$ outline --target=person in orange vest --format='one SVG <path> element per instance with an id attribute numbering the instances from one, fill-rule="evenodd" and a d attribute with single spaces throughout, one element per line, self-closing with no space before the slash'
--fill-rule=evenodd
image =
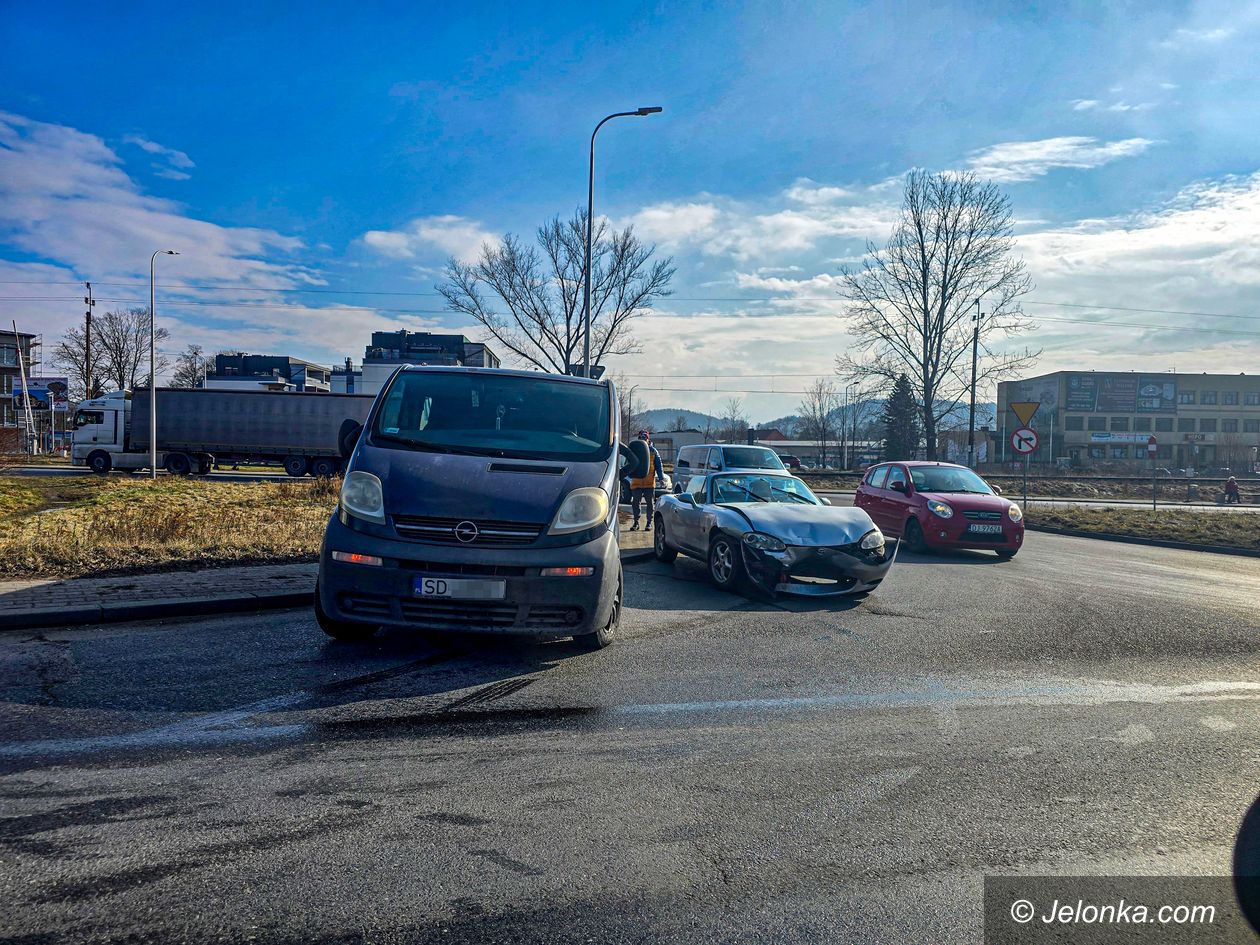
<path id="1" fill-rule="evenodd" d="M 651 444 L 649 430 L 639 430 L 638 439 L 647 442 L 650 454 L 648 468 L 642 477 L 630 479 L 632 520 L 631 532 L 639 529 L 640 503 L 646 503 L 646 521 L 645 530 L 650 531 L 652 527 L 655 487 L 658 478 L 663 476 L 662 462 L 659 452 Z"/>

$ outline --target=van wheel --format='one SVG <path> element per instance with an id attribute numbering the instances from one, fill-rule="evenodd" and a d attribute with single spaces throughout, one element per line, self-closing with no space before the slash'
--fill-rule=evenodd
<path id="1" fill-rule="evenodd" d="M 373 637 L 379 628 L 375 625 L 363 624 L 337 620 L 330 617 L 323 609 L 319 589 L 317 585 L 314 600 L 314 610 L 317 622 L 322 630 L 330 637 L 345 642 L 365 642 Z"/>
<path id="2" fill-rule="evenodd" d="M 167 455 L 165 462 L 165 468 L 170 475 L 185 476 L 190 475 L 192 470 L 192 464 L 188 456 L 182 453 L 172 453 Z"/>
<path id="3" fill-rule="evenodd" d="M 665 538 L 665 528 L 662 516 L 658 514 L 655 518 L 654 531 L 654 553 L 657 560 L 666 564 L 671 564 L 676 560 L 678 552 L 669 546 Z"/>
<path id="4" fill-rule="evenodd" d="M 621 617 L 623 585 L 623 574 L 619 571 L 617 586 L 613 600 L 611 616 L 606 626 L 591 633 L 573 636 L 574 642 L 583 649 L 589 651 L 595 651 L 606 647 L 613 642 L 618 631 Z"/>
<path id="5" fill-rule="evenodd" d="M 88 466 L 93 473 L 100 475 L 104 475 L 109 473 L 112 467 L 112 461 L 110 456 L 106 453 L 98 451 L 90 454 L 87 461 Z"/>
<path id="6" fill-rule="evenodd" d="M 325 457 L 318 457 L 313 460 L 310 465 L 310 469 L 311 475 L 317 478 L 332 478 L 338 471 L 338 463 L 333 459 Z"/>
<path id="7" fill-rule="evenodd" d="M 302 477 L 306 474 L 308 467 L 308 463 L 306 457 L 292 455 L 286 457 L 283 462 L 283 467 L 287 475 L 296 478 Z"/>

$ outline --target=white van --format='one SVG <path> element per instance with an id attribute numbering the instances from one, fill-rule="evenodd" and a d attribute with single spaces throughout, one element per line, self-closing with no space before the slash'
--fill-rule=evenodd
<path id="1" fill-rule="evenodd" d="M 708 475 L 719 471 L 756 469 L 786 471 L 784 464 L 773 450 L 765 447 L 741 445 L 710 444 L 681 447 L 676 457 L 673 480 L 675 492 L 686 491 L 691 475 Z"/>

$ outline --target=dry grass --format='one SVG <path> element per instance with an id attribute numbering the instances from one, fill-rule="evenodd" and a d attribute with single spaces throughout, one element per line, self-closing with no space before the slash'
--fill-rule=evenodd
<path id="1" fill-rule="evenodd" d="M 9 576 L 112 574 L 189 567 L 266 562 L 271 563 L 315 560 L 325 525 L 336 501 L 340 480 L 296 480 L 292 482 L 234 484 L 164 477 L 156 481 L 93 477 L 53 488 L 0 478 L 0 511 L 9 503 L 14 512 L 0 520 L 0 573 Z M 33 506 L 29 493 L 38 495 Z"/>
<path id="2" fill-rule="evenodd" d="M 1066 506 L 1049 508 L 1033 505 L 1028 516 L 1029 525 L 1046 525 L 1092 532 L 1260 550 L 1260 513 L 1221 513 L 1209 511 L 1194 511 L 1118 509 L 1101 509 Z"/>

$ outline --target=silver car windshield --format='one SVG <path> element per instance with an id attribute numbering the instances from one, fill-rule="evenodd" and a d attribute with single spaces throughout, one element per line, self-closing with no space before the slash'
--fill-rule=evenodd
<path id="1" fill-rule="evenodd" d="M 747 474 L 729 474 L 715 477 L 712 481 L 712 502 L 722 504 L 765 503 L 769 502 L 817 505 L 822 504 L 801 480 L 787 476 Z"/>

